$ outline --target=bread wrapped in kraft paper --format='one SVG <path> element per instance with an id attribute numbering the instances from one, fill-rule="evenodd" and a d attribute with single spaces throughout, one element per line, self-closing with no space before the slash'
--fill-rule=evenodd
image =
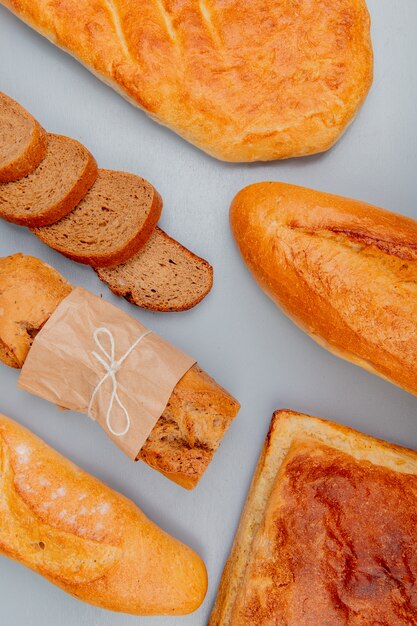
<path id="1" fill-rule="evenodd" d="M 82 288 L 76 288 L 62 301 L 36 337 L 28 354 L 18 382 L 19 387 L 68 409 L 87 414 L 90 418 L 97 420 L 114 442 L 132 459 L 136 459 L 139 452 L 166 406 L 176 384 L 193 365 L 195 361 L 150 331 L 123 311 Z"/>
<path id="2" fill-rule="evenodd" d="M 124 312 L 81 288 L 74 289 L 53 269 L 38 259 L 17 254 L 0 260 L 0 357 L 6 364 L 23 368 L 19 383 L 20 387 L 69 409 L 83 412 L 96 420 L 123 451 L 133 459 L 141 459 L 185 488 L 193 488 L 202 476 L 229 425 L 239 410 L 239 403 L 200 369 L 194 360 L 157 336 Z"/>

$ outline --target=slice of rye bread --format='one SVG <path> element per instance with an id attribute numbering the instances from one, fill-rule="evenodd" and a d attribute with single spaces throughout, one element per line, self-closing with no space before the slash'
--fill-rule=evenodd
<path id="1" fill-rule="evenodd" d="M 46 155 L 35 170 L 22 179 L 8 183 L 0 184 L 0 217 L 10 222 L 30 227 L 46 226 L 59 220 L 70 212 L 81 200 L 93 184 L 97 176 L 97 165 L 94 158 L 84 146 L 75 140 L 64 136 L 48 134 L 48 143 Z"/>
<path id="2" fill-rule="evenodd" d="M 21 105 L 5 94 L 0 91 L 0 183 L 7 183 L 25 177 L 37 167 L 46 154 L 47 146 L 47 133 L 33 117 Z"/>
<path id="3" fill-rule="evenodd" d="M 160 229 L 156 227 L 147 244 L 135 255 L 124 264 L 109 268 L 94 268 L 100 279 L 107 284 L 114 293 L 122 296 L 132 303 L 143 308 L 159 311 L 181 311 L 189 309 L 198 304 L 211 290 L 213 282 L 213 269 L 209 263 L 191 252 Z"/>
<path id="4" fill-rule="evenodd" d="M 135 254 L 149 239 L 159 219 L 162 208 L 162 199 L 151 184 L 138 176 L 124 172 L 99 169 L 98 178 L 90 190 L 74 210 L 67 216 L 51 226 L 33 229 L 34 233 L 46 244 L 73 260 L 96 267 L 112 266 L 123 263 Z"/>

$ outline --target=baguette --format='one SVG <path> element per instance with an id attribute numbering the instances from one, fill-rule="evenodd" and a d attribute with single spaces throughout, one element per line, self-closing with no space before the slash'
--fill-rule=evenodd
<path id="1" fill-rule="evenodd" d="M 230 214 L 232 230 L 243 259 L 262 288 L 296 323 L 316 341 L 331 352 L 384 378 L 417 395 L 416 369 L 417 365 L 417 302 L 416 293 L 417 271 L 417 222 L 362 202 L 281 183 L 259 183 L 243 189 L 233 201 Z"/>
<path id="2" fill-rule="evenodd" d="M 238 402 L 212 379 L 196 363 L 180 380 L 172 393 L 167 406 L 138 455 L 140 459 L 178 484 L 188 489 L 195 487 L 211 461 L 224 435 L 240 408 Z M 0 359 L 7 365 L 22 367 L 33 339 L 52 314 L 59 303 L 70 292 L 71 287 L 56 271 L 37 259 L 19 254 L 0 259 L 0 309 L 3 313 L 0 317 Z"/>
<path id="3" fill-rule="evenodd" d="M 181 615 L 192 612 L 199 607 L 206 593 L 207 579 L 204 563 L 195 552 L 164 532 L 153 523 L 130 501 L 68 461 L 19 424 L 0 415 L 1 491 L 0 514 L 0 549 L 1 553 L 25 565 L 78 599 L 109 610 L 140 615 Z"/>
<path id="4" fill-rule="evenodd" d="M 408 626 L 417 624 L 415 584 L 417 573 L 416 547 L 417 483 L 417 453 L 376 439 L 338 424 L 290 411 L 277 411 L 274 415 L 259 460 L 230 555 L 225 567 L 209 626 L 264 626 L 279 625 L 294 626 L 383 625 Z"/>
<path id="5" fill-rule="evenodd" d="M 266 160 L 311 154 L 326 150 L 336 141 L 353 118 L 366 96 L 372 81 L 372 53 L 369 17 L 365 0 L 297 0 L 210 0 L 170 2 L 159 0 L 95 0 L 70 0 L 51 2 L 40 0 L 0 0 L 14 13 L 57 45 L 76 57 L 100 78 L 158 121 L 217 158 L 232 161 Z"/>

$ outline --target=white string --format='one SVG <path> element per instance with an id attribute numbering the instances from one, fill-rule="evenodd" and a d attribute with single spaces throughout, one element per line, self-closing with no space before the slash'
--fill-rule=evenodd
<path id="1" fill-rule="evenodd" d="M 117 393 L 118 385 L 116 374 L 124 362 L 141 341 L 153 331 L 148 331 L 138 338 L 127 351 L 119 360 L 115 360 L 115 343 L 113 335 L 106 327 L 101 327 L 94 330 L 93 337 L 98 348 L 102 353 L 106 357 L 107 361 L 95 351 L 92 352 L 93 356 L 98 360 L 105 370 L 104 376 L 98 382 L 92 393 L 88 408 L 88 416 L 95 421 L 95 417 L 92 414 L 92 408 L 97 394 L 104 383 L 110 378 L 113 386 L 111 396 L 106 416 L 106 424 L 110 433 L 117 437 L 121 437 L 129 431 L 131 424 L 129 413 L 121 401 Z M 126 423 L 124 430 L 117 432 L 111 427 L 111 418 L 114 402 L 116 402 L 125 415 Z M 110 346 L 110 352 L 109 354 L 98 336 L 103 333 L 109 338 Z"/>

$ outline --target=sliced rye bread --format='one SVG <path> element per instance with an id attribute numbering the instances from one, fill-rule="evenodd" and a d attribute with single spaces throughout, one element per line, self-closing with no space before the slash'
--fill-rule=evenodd
<path id="1" fill-rule="evenodd" d="M 86 148 L 76 140 L 60 135 L 48 134 L 48 143 L 46 155 L 35 170 L 22 179 L 8 183 L 0 184 L 0 217 L 10 222 L 29 227 L 45 226 L 53 223 L 69 213 L 81 200 L 93 184 L 97 176 L 97 165 L 94 158 Z"/>
<path id="2" fill-rule="evenodd" d="M 140 307 L 157 311 L 183 311 L 191 308 L 198 304 L 211 290 L 213 282 L 213 270 L 209 263 L 191 252 L 160 229 L 156 227 L 148 242 L 140 251 L 124 264 L 108 268 L 94 268 L 101 280 L 117 295 L 122 296 L 130 302 Z"/>
<path id="3" fill-rule="evenodd" d="M 124 172 L 99 169 L 98 178 L 90 190 L 74 210 L 67 216 L 51 226 L 33 229 L 34 233 L 46 244 L 73 260 L 96 267 L 106 267 L 123 263 L 135 254 L 149 239 L 159 219 L 162 208 L 162 199 L 151 184 L 138 176 Z"/>
<path id="4" fill-rule="evenodd" d="M 26 176 L 35 169 L 45 156 L 47 148 L 47 133 L 33 117 L 21 105 L 5 94 L 0 91 L 0 183 L 5 183 L 17 180 Z"/>

